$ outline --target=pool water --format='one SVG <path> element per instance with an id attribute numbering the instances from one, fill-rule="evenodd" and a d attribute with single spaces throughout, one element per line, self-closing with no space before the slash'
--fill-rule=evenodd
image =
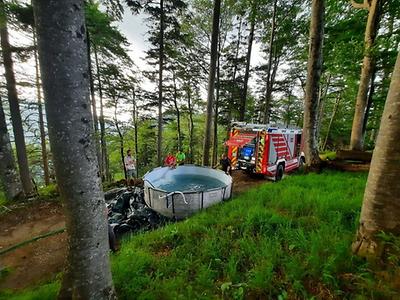
<path id="1" fill-rule="evenodd" d="M 225 183 L 217 179 L 211 177 L 199 175 L 187 174 L 189 175 L 182 175 L 168 176 L 164 178 L 159 179 L 153 183 L 156 188 L 169 192 L 178 191 L 186 192 L 188 191 L 192 192 L 203 191 L 211 189 L 225 187 L 226 185 Z"/>

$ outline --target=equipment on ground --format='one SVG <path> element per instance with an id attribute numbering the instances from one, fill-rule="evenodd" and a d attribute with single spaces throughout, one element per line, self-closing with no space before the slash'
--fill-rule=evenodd
<path id="1" fill-rule="evenodd" d="M 290 171 L 300 167 L 304 162 L 304 155 L 301 145 L 302 130 L 298 128 L 292 128 L 280 125 L 265 124 L 250 124 L 242 122 L 237 122 L 232 124 L 230 138 L 224 143 L 228 148 L 228 156 L 231 161 L 232 169 L 240 169 L 248 171 L 249 173 L 260 174 L 273 178 L 277 181 L 282 179 L 284 172 Z"/>

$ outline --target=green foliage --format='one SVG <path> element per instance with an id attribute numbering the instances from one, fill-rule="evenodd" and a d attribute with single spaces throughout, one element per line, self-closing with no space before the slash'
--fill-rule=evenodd
<path id="1" fill-rule="evenodd" d="M 47 186 L 45 186 L 41 187 L 38 191 L 39 195 L 40 198 L 44 200 L 56 200 L 59 196 L 59 192 L 57 184 L 52 183 Z"/>
<path id="2" fill-rule="evenodd" d="M 7 199 L 3 190 L 0 190 L 0 208 L 3 204 L 4 206 L 7 202 Z"/>
<path id="3" fill-rule="evenodd" d="M 93 46 L 100 50 L 101 53 L 109 58 L 112 57 L 118 57 L 127 62 L 131 61 L 126 51 L 125 47 L 129 46 L 127 39 L 120 32 L 116 26 L 112 24 L 115 20 L 108 14 L 101 11 L 98 3 L 94 3 L 86 2 L 85 7 L 86 26 L 89 32 L 90 41 Z"/>

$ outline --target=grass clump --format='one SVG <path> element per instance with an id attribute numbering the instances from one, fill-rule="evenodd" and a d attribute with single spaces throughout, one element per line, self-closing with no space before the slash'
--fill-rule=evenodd
<path id="1" fill-rule="evenodd" d="M 0 207 L 6 205 L 7 203 L 7 199 L 5 195 L 4 190 L 3 192 L 0 188 Z"/>
<path id="2" fill-rule="evenodd" d="M 291 176 L 276 184 L 266 184 L 258 188 L 250 190 L 231 201 L 215 206 L 184 221 L 166 226 L 158 230 L 129 237 L 123 243 L 121 251 L 112 258 L 113 279 L 119 299 L 310 299 L 338 299 L 393 298 L 397 292 L 391 285 L 372 271 L 365 261 L 351 254 L 350 248 L 356 230 L 367 174 L 351 174 L 329 171 L 318 174 L 310 174 L 302 176 Z M 393 256 L 392 261 L 397 265 L 398 261 Z M 397 240 L 390 240 L 397 247 Z"/>
<path id="3" fill-rule="evenodd" d="M 59 198 L 59 192 L 57 184 L 53 183 L 50 184 L 42 187 L 38 190 L 39 198 L 43 200 L 55 200 Z"/>

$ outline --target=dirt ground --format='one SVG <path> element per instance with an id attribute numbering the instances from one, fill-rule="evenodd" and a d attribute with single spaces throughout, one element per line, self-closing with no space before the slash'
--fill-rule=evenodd
<path id="1" fill-rule="evenodd" d="M 250 188 L 257 186 L 264 183 L 271 182 L 266 179 L 262 176 L 250 175 L 243 171 L 239 170 L 235 170 L 232 174 L 233 180 L 233 194 L 236 195 L 241 193 L 249 189 Z"/>
<path id="2" fill-rule="evenodd" d="M 38 284 L 53 279 L 58 273 L 62 271 L 64 265 L 67 247 L 66 233 L 64 232 L 31 243 L 0 256 L 0 268 L 9 271 L 9 274 L 0 277 L 0 290 L 9 289 L 16 290 L 21 289 Z M 65 228 L 65 220 L 62 207 L 59 202 L 35 202 L 16 207 L 8 207 L 12 209 L 6 213 L 0 214 L 0 251 L 22 242 L 58 229 Z M 233 188 L 234 196 L 252 187 L 253 187 L 269 181 L 259 177 L 252 177 L 241 171 L 234 171 L 232 175 L 234 182 Z"/>
<path id="3" fill-rule="evenodd" d="M 20 289 L 44 281 L 52 279 L 58 273 L 62 270 L 66 253 L 66 233 L 61 233 L 26 245 L 0 256 L 0 269 L 4 268 L 10 273 L 0 280 L 0 290 L 5 289 Z M 65 227 L 65 223 L 61 205 L 59 203 L 45 202 L 37 202 L 19 207 L 15 207 L 5 214 L 0 215 L 0 251 L 34 237 Z"/>

